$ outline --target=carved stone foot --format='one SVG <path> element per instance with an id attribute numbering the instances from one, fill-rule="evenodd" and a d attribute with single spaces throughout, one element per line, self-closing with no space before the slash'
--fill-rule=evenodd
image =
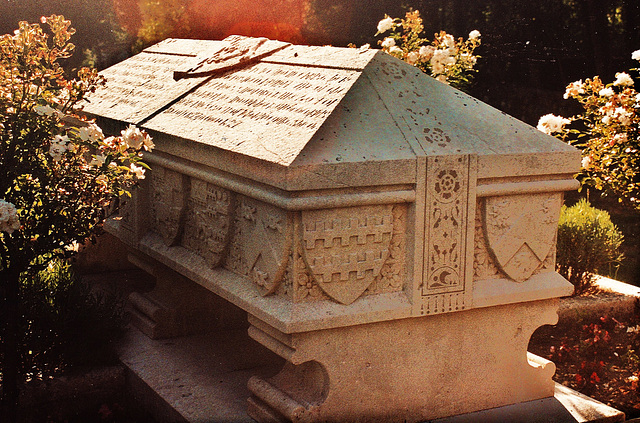
<path id="1" fill-rule="evenodd" d="M 129 297 L 132 324 L 146 335 L 153 339 L 168 338 L 228 328 L 237 328 L 246 327 L 246 314 L 243 310 L 224 300 L 209 291 L 150 258 L 138 255 L 128 257 L 131 262 L 156 278 L 156 284 L 152 291 L 145 293 L 134 292 Z"/>
<path id="2" fill-rule="evenodd" d="M 557 300 L 538 301 L 477 309 L 449 314 L 366 324 L 333 329 L 290 334 L 285 334 L 249 315 L 251 337 L 285 358 L 289 361 L 279 374 L 269 379 L 253 378 L 247 383 L 252 395 L 249 401 L 248 414 L 258 422 L 319 422 L 332 421 L 349 422 L 398 421 L 417 422 L 553 396 L 555 364 L 526 352 L 530 336 L 540 325 L 557 323 Z"/>

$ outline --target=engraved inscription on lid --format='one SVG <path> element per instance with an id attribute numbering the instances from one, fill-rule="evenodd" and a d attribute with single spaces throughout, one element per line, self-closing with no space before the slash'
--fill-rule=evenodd
<path id="1" fill-rule="evenodd" d="M 360 71 L 348 69 L 298 66 L 260 62 L 219 76 L 208 81 L 146 122 L 145 127 L 283 165 L 290 164 L 335 108 L 360 75 Z"/>

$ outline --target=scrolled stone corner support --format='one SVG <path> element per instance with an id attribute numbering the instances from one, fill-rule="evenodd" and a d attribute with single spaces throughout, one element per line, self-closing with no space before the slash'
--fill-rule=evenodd
<path id="1" fill-rule="evenodd" d="M 279 374 L 269 379 L 253 378 L 249 384 L 252 395 L 249 405 L 249 414 L 258 421 L 318 422 L 323 421 L 390 421 L 391 417 L 397 421 L 417 422 L 549 397 L 554 395 L 553 365 L 526 352 L 530 337 L 537 328 L 557 321 L 557 300 L 549 299 L 359 325 L 289 334 L 285 334 L 251 316 L 250 336 L 286 359 L 287 363 Z"/>

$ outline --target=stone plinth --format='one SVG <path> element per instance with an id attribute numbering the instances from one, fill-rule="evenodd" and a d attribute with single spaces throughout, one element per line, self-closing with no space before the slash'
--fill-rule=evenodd
<path id="1" fill-rule="evenodd" d="M 572 293 L 572 286 L 554 271 L 556 229 L 563 191 L 578 187 L 572 176 L 579 168 L 579 151 L 427 76 L 415 68 L 380 51 L 303 46 L 234 36 L 222 41 L 166 40 L 107 70 L 108 88 L 95 92 L 85 110 L 99 119 L 104 129 L 115 132 L 133 123 L 151 132 L 157 149 L 144 157 L 152 168 L 142 187 L 107 229 L 129 245 L 136 264 L 155 273 L 158 283 L 153 292 L 132 296 L 139 327 L 152 337 L 176 336 L 222 326 L 237 327 L 238 308 L 249 314 L 249 335 L 288 361 L 276 377 L 250 379 L 249 413 L 260 421 L 420 420 L 438 418 L 553 396 L 553 365 L 525 352 L 531 334 L 539 325 L 555 323 L 556 298 Z"/>

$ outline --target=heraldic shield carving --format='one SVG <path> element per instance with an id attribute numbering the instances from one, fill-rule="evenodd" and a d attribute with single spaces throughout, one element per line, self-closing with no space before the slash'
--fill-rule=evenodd
<path id="1" fill-rule="evenodd" d="M 223 259 L 229 243 L 233 202 L 232 192 L 197 179 L 191 179 L 190 195 L 187 202 L 187 209 L 184 226 L 184 235 L 182 239 L 182 245 L 194 252 L 206 260 L 207 264 L 212 268 L 218 267 Z"/>
<path id="2" fill-rule="evenodd" d="M 392 205 L 383 205 L 326 210 L 311 210 L 302 213 L 303 258 L 320 288 L 331 298 L 343 304 L 350 304 L 363 294 L 379 274 L 389 255 L 393 226 Z"/>
<path id="3" fill-rule="evenodd" d="M 158 166 L 154 166 L 151 176 L 150 190 L 151 194 L 151 217 L 154 228 L 162 237 L 167 246 L 173 246 L 178 243 L 183 229 L 184 212 L 186 203 L 186 198 L 188 191 L 188 177 L 177 172 Z"/>
<path id="4" fill-rule="evenodd" d="M 554 245 L 562 198 L 561 193 L 545 194 L 517 195 L 486 198 L 484 212 L 485 226 L 485 234 L 488 245 L 502 271 L 510 278 L 519 282 L 527 280 L 540 267 L 551 252 Z"/>

